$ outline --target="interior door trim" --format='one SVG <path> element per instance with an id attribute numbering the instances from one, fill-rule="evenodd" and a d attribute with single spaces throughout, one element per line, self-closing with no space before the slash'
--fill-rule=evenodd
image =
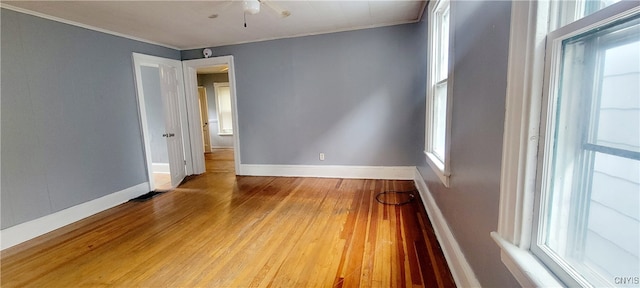
<path id="1" fill-rule="evenodd" d="M 141 66 L 156 67 L 163 65 L 171 66 L 176 68 L 178 76 L 183 74 L 181 61 L 177 60 L 148 55 L 137 53 L 132 53 L 132 61 L 133 65 L 137 100 L 139 116 L 139 122 L 141 134 L 141 138 L 143 143 L 143 153 L 145 157 L 145 167 L 147 171 L 147 175 L 149 186 L 149 191 L 153 190 L 155 186 L 152 167 L 151 151 L 149 129 L 147 126 L 146 109 L 144 98 L 144 94 L 141 75 Z M 181 137 L 183 142 L 183 151 L 185 166 L 185 174 L 189 175 L 193 174 L 191 159 L 191 146 L 187 121 L 187 113 L 184 92 L 184 83 L 182 78 L 177 76 L 178 86 L 178 92 L 180 119 L 181 135 L 175 135 Z"/>
<path id="2" fill-rule="evenodd" d="M 198 105 L 197 76 L 197 68 L 221 65 L 226 65 L 229 67 L 228 72 L 233 118 L 234 157 L 235 171 L 236 175 L 243 175 L 241 168 L 240 130 L 239 129 L 235 75 L 234 58 L 231 55 L 227 56 L 223 56 L 190 60 L 183 61 L 184 81 L 185 85 L 186 101 L 189 118 L 189 128 L 191 140 L 190 141 L 192 154 L 193 174 L 205 173 L 204 150 L 202 144 L 202 131 L 200 125 L 200 114 Z"/>

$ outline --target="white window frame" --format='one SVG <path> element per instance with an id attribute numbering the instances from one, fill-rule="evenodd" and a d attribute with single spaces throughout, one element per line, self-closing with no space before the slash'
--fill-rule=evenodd
<path id="1" fill-rule="evenodd" d="M 532 234 L 536 188 L 536 173 L 538 157 L 540 114 L 542 107 L 543 81 L 546 77 L 544 69 L 546 48 L 545 43 L 549 28 L 549 1 L 512 1 L 510 41 L 505 121 L 503 144 L 499 219 L 497 232 L 491 232 L 492 237 L 501 249 L 501 260 L 523 287 L 560 287 L 565 285 L 531 252 Z M 614 14 L 638 9 L 639 3 L 635 1 L 617 3 L 617 10 L 609 10 Z M 593 23 L 598 24 L 608 19 L 604 15 L 605 19 L 595 19 Z"/>
<path id="2" fill-rule="evenodd" d="M 451 124 L 453 73 L 453 50 L 454 28 L 452 24 L 454 23 L 450 0 L 440 0 L 438 1 L 430 1 L 428 9 L 428 18 L 430 22 L 428 36 L 428 62 L 429 64 L 427 76 L 425 127 L 425 149 L 426 161 L 441 181 L 445 187 L 450 187 L 450 152 Z M 444 154 L 439 157 L 433 150 L 434 117 L 435 112 L 434 107 L 435 87 L 442 84 L 447 84 L 446 101 L 446 109 Z M 436 15 L 437 10 L 443 10 L 449 8 L 449 20 L 448 51 L 447 68 L 448 74 L 445 79 L 438 79 L 436 76 L 438 65 L 436 60 L 438 49 L 441 46 L 437 42 L 440 30 L 439 19 Z"/>
<path id="3" fill-rule="evenodd" d="M 216 103 L 216 113 L 218 129 L 218 133 L 216 133 L 220 136 L 229 136 L 234 134 L 233 130 L 230 132 L 223 132 L 222 121 L 221 122 L 220 109 L 220 101 L 219 92 L 219 87 L 229 87 L 229 82 L 216 82 L 218 83 L 214 83 L 214 92 Z"/>

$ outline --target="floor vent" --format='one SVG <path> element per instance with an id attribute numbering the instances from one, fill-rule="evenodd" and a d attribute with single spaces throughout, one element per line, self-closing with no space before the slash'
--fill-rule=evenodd
<path id="1" fill-rule="evenodd" d="M 163 192 L 152 191 L 137 197 L 130 200 L 128 201 L 135 202 L 143 202 L 148 200 L 156 196 L 165 193 Z"/>

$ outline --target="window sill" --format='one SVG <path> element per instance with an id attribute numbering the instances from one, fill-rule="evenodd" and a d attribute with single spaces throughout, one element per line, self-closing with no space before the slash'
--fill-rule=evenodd
<path id="1" fill-rule="evenodd" d="M 449 188 L 449 179 L 450 173 L 446 172 L 444 163 L 443 163 L 432 153 L 425 151 L 424 152 L 427 157 L 426 158 L 427 162 L 441 181 L 445 187 Z"/>
<path id="2" fill-rule="evenodd" d="M 496 232 L 491 232 L 491 236 L 500 248 L 501 250 L 501 259 L 504 264 L 516 279 L 522 287 L 565 287 L 544 265 L 543 266 L 529 250 L 522 249 L 510 243 L 504 239 Z"/>
<path id="3" fill-rule="evenodd" d="M 232 133 L 218 133 L 218 136 L 231 136 L 234 134 Z"/>

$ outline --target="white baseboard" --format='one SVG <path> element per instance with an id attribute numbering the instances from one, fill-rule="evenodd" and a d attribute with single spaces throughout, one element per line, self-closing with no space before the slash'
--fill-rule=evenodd
<path id="1" fill-rule="evenodd" d="M 418 169 L 414 169 L 414 181 L 422 199 L 427 213 L 431 221 L 437 238 L 443 250 L 443 253 L 447 261 L 449 269 L 450 269 L 457 287 L 480 287 L 480 284 L 461 250 L 444 217 L 422 177 Z"/>
<path id="2" fill-rule="evenodd" d="M 170 167 L 169 163 L 152 163 L 152 169 L 153 173 L 164 173 L 169 174 L 170 172 Z"/>
<path id="3" fill-rule="evenodd" d="M 238 175 L 255 176 L 272 176 L 295 177 L 341 178 L 364 179 L 386 179 L 409 180 L 413 180 L 414 176 L 415 166 L 346 166 L 324 165 L 267 165 L 241 164 Z"/>
<path id="4" fill-rule="evenodd" d="M 37 219 L 4 229 L 0 231 L 0 249 L 3 250 L 52 231 L 118 205 L 128 201 L 129 200 L 149 192 L 149 183 L 145 182 L 134 186 L 78 205 L 44 216 Z"/>

